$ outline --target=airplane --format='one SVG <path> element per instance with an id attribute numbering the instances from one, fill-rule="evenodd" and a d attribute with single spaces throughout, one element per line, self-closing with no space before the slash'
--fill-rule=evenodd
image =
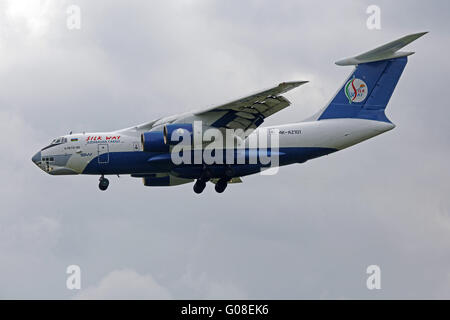
<path id="1" fill-rule="evenodd" d="M 299 163 L 330 154 L 344 149 L 393 129 L 395 125 L 386 117 L 385 109 L 412 52 L 399 50 L 428 32 L 423 32 L 408 35 L 364 53 L 337 61 L 338 66 L 354 66 L 353 71 L 328 104 L 313 116 L 301 122 L 269 127 L 260 127 L 266 118 L 288 107 L 290 103 L 282 94 L 309 81 L 284 82 L 274 87 L 222 105 L 158 119 L 132 127 L 110 132 L 86 132 L 59 136 L 32 157 L 32 162 L 49 175 L 76 175 L 80 174 L 99 175 L 99 189 L 103 191 L 110 185 L 106 175 L 128 175 L 142 179 L 145 186 L 174 186 L 193 182 L 194 193 L 202 193 L 208 181 L 214 183 L 216 192 L 222 193 L 230 183 L 242 182 L 241 177 L 258 173 L 274 166 L 261 158 L 262 153 L 274 159 L 277 167 Z M 214 148 L 208 148 L 201 133 L 213 130 L 209 142 L 218 139 L 215 133 L 230 134 L 236 143 L 220 145 L 220 138 Z M 277 137 L 266 144 L 266 148 L 258 148 L 253 142 L 260 132 L 266 132 L 268 138 Z M 214 161 L 203 156 L 207 150 Z M 174 157 L 174 149 L 178 149 L 178 158 Z M 219 158 L 226 153 L 228 161 Z M 174 162 L 181 157 L 187 161 Z M 199 154 L 197 161 L 191 162 Z"/>

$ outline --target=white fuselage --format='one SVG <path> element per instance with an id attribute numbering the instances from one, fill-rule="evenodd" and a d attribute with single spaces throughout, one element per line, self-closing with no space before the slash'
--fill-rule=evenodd
<path id="1" fill-rule="evenodd" d="M 114 154 L 128 155 L 121 158 L 120 168 L 120 174 L 135 173 L 134 167 L 137 165 L 133 161 L 145 159 L 145 153 L 142 149 L 140 138 L 142 132 L 136 127 L 122 130 L 110 132 L 100 132 L 73 134 L 62 137 L 65 142 L 45 148 L 33 157 L 33 161 L 43 170 L 52 175 L 79 174 L 88 173 L 92 174 L 97 172 L 85 172 L 86 168 L 93 162 L 97 164 L 107 163 L 113 165 L 112 161 L 118 161 Z M 392 123 L 352 118 L 350 119 L 329 119 L 325 120 L 295 123 L 269 127 L 264 129 L 277 129 L 279 133 L 279 147 L 287 149 L 294 148 L 324 148 L 341 150 L 392 129 L 395 127 Z M 136 158 L 132 156 L 138 153 L 143 155 Z M 127 158 L 131 161 L 124 165 L 123 161 L 127 162 Z M 259 134 L 257 129 L 252 135 Z M 127 171 L 127 164 L 130 169 Z"/>

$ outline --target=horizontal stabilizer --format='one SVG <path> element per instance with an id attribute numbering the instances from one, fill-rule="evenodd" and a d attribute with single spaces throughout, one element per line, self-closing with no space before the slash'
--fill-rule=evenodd
<path id="1" fill-rule="evenodd" d="M 390 59 L 408 56 L 415 52 L 407 52 L 397 51 L 399 50 L 415 40 L 429 32 L 420 32 L 422 33 L 411 34 L 381 46 L 369 51 L 353 57 L 343 59 L 336 62 L 336 64 L 340 66 L 355 65 L 372 62 Z"/>

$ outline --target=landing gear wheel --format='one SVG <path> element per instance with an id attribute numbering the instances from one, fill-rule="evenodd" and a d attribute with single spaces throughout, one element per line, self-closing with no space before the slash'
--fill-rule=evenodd
<path id="1" fill-rule="evenodd" d="M 206 186 L 206 182 L 202 180 L 198 179 L 194 185 L 193 188 L 194 192 L 198 194 L 202 193 Z"/>
<path id="2" fill-rule="evenodd" d="M 215 188 L 216 192 L 220 193 L 224 192 L 226 188 L 228 183 L 226 179 L 221 179 L 216 183 Z"/>
<path id="3" fill-rule="evenodd" d="M 102 175 L 102 177 L 100 177 L 99 182 L 99 189 L 103 191 L 107 190 L 107 189 L 109 185 L 109 181 L 106 177 L 105 179 Z"/>

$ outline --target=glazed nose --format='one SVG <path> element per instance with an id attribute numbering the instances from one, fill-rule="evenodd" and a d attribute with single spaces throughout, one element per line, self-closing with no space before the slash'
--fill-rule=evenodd
<path id="1" fill-rule="evenodd" d="M 41 161 L 41 151 L 38 152 L 33 156 L 31 160 L 37 165 L 39 164 L 37 163 Z"/>

